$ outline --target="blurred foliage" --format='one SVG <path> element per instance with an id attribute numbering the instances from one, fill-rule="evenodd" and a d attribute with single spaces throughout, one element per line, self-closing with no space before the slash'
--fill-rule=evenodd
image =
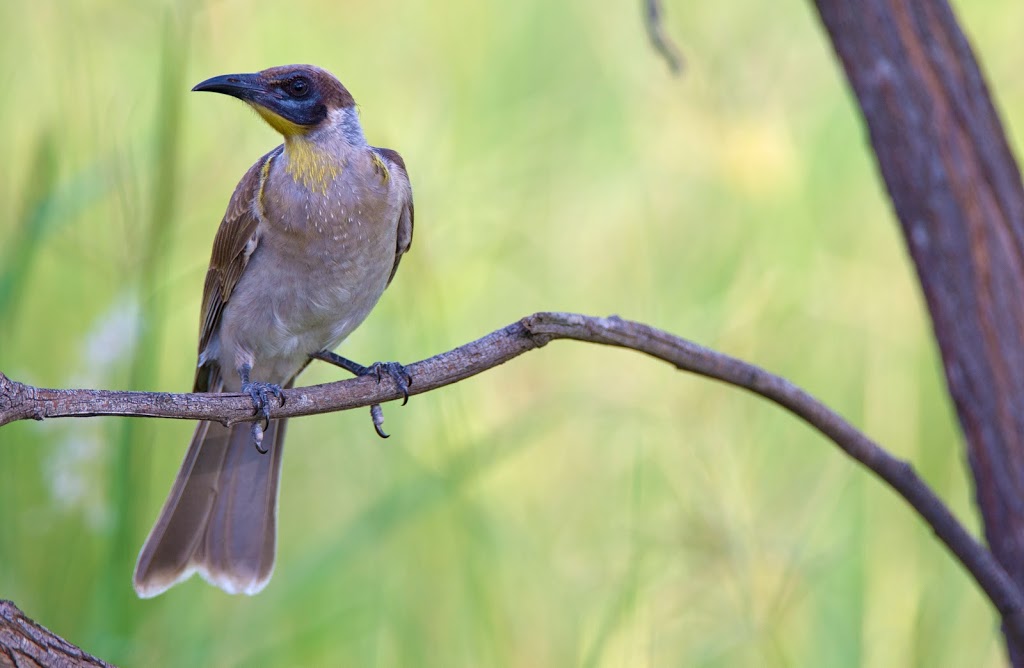
<path id="1" fill-rule="evenodd" d="M 410 0 L 44 2 L 0 4 L 0 123 L 0 369 L 18 380 L 42 385 L 185 390 L 191 386 L 199 303 L 212 236 L 237 178 L 278 138 L 235 100 L 188 94 L 189 85 L 211 75 L 309 61 L 333 70 L 356 94 L 370 141 L 404 153 L 416 192 L 417 226 L 413 250 L 377 310 L 341 351 L 361 361 L 423 359 L 537 310 L 558 309 L 635 318 L 762 364 L 809 389 L 914 465 L 975 531 L 978 526 L 961 443 L 916 282 L 841 73 L 808 3 L 667 1 L 666 27 L 684 49 L 688 71 L 673 80 L 647 43 L 638 2 Z M 16 424 L 0 429 L 0 594 L 58 633 L 109 660 L 128 665 L 591 666 L 674 665 L 983 666 L 1003 661 L 997 620 L 978 590 L 901 502 L 803 425 L 759 400 L 625 352 L 559 342 L 482 376 L 386 409 L 390 441 L 379 441 L 364 410 L 294 421 L 283 479 L 278 572 L 259 597 L 230 597 L 195 579 L 149 602 L 136 600 L 130 588 L 131 563 L 168 489 L 192 428 L 188 423 L 102 419 Z M 1024 113 L 1020 2 L 957 3 L 1008 123 Z M 306 384 L 336 379 L 336 371 L 315 365 L 302 378 Z"/>

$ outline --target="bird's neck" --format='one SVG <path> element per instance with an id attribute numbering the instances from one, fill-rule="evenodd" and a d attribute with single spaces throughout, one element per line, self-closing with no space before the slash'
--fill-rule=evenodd
<path id="1" fill-rule="evenodd" d="M 357 110 L 354 106 L 331 110 L 328 115 L 328 126 L 341 137 L 344 142 L 354 147 L 365 147 L 367 142 L 362 129 Z"/>
<path id="2" fill-rule="evenodd" d="M 351 152 L 366 149 L 367 143 L 354 107 L 332 110 L 323 126 L 304 134 L 285 134 L 285 144 L 286 170 L 296 182 L 312 192 L 326 193 L 328 186 L 343 170 Z"/>

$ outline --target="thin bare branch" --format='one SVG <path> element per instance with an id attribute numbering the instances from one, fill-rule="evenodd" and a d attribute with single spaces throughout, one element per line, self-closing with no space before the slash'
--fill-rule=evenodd
<path id="1" fill-rule="evenodd" d="M 564 313 L 536 313 L 463 346 L 406 367 L 414 379 L 409 393 L 419 394 L 468 378 L 557 339 L 569 339 L 633 349 L 672 364 L 677 368 L 746 389 L 773 402 L 804 420 L 893 488 L 931 527 L 938 537 L 972 575 L 1000 613 L 1007 628 L 1017 638 L 1024 639 L 1024 596 L 992 555 L 963 526 L 907 462 L 895 458 L 822 403 L 787 380 L 748 363 L 643 324 L 614 317 L 600 318 Z M 32 387 L 12 381 L 0 374 L 0 425 L 16 420 L 111 415 L 216 420 L 226 424 L 253 420 L 251 398 L 242 394 L 182 394 L 88 390 L 58 390 Z M 276 417 L 293 417 L 363 407 L 401 398 L 400 390 L 386 374 L 380 382 L 371 376 L 284 391 L 285 405 L 273 410 Z"/>
<path id="2" fill-rule="evenodd" d="M 665 33 L 662 21 L 662 15 L 661 0 L 643 0 L 644 4 L 645 26 L 652 45 L 666 62 L 672 74 L 677 76 L 682 72 L 684 63 L 681 53 L 670 38 Z"/>

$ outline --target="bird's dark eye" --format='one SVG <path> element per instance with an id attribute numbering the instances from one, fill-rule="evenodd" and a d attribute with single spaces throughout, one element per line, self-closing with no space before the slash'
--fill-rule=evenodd
<path id="1" fill-rule="evenodd" d="M 305 96 L 309 93 L 310 87 L 309 81 L 304 77 L 295 77 L 286 84 L 286 88 L 289 94 L 293 97 L 301 98 Z"/>

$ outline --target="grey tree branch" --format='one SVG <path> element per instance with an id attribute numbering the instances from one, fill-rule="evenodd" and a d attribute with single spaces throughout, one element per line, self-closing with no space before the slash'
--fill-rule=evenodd
<path id="1" fill-rule="evenodd" d="M 409 393 L 419 394 L 468 378 L 557 339 L 569 339 L 633 349 L 672 364 L 677 368 L 746 389 L 779 405 L 811 425 L 900 494 L 929 525 L 944 544 L 965 567 L 993 603 L 1013 637 L 1024 641 L 1024 596 L 990 552 L 970 534 L 932 490 L 920 478 L 909 463 L 897 459 L 812 396 L 790 382 L 756 366 L 646 325 L 614 317 L 602 318 L 551 312 L 531 315 L 475 341 L 407 367 L 414 380 Z M 227 424 L 253 420 L 251 399 L 244 394 L 183 394 L 109 391 L 88 389 L 68 390 L 38 388 L 15 382 L 0 373 L 0 426 L 16 420 L 111 415 L 213 420 Z M 284 391 L 285 404 L 273 409 L 276 417 L 292 417 L 364 407 L 401 397 L 390 378 L 378 383 L 374 378 L 364 377 Z"/>

